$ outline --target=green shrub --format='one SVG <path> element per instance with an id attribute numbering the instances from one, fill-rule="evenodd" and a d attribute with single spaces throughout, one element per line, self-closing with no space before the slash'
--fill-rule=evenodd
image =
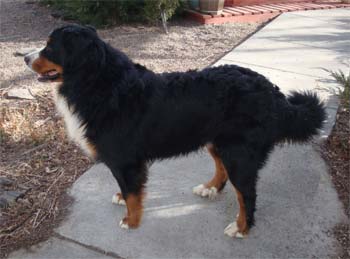
<path id="1" fill-rule="evenodd" d="M 144 15 L 147 20 L 153 23 L 161 19 L 161 12 L 164 11 L 167 20 L 173 16 L 180 5 L 180 1 L 178 0 L 153 0 L 149 1 L 145 1 L 144 11 Z"/>
<path id="2" fill-rule="evenodd" d="M 123 22 L 138 21 L 146 21 L 154 22 L 160 19 L 161 10 L 163 9 L 168 19 L 174 15 L 176 11 L 180 6 L 180 0 L 41 0 L 42 3 L 50 5 L 64 12 L 64 16 L 73 18 L 85 23 L 92 24 L 98 26 Z"/>
<path id="3" fill-rule="evenodd" d="M 325 70 L 329 72 L 331 76 L 335 79 L 336 82 L 344 88 L 342 93 L 342 97 L 346 99 L 344 100 L 349 100 L 350 98 L 350 69 L 347 75 L 341 70 L 335 71 L 327 70 Z"/>

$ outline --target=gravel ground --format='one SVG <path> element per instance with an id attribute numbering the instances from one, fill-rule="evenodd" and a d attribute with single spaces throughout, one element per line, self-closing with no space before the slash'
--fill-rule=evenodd
<path id="1" fill-rule="evenodd" d="M 336 188 L 339 198 L 342 202 L 344 207 L 344 211 L 347 217 L 346 221 L 338 224 L 333 230 L 334 235 L 342 247 L 342 251 L 339 252 L 339 258 L 344 259 L 350 258 L 350 238 L 349 234 L 350 214 L 350 140 L 350 125 L 349 121 L 350 117 L 350 101 L 344 97 L 340 97 L 340 104 L 335 125 L 331 134 L 322 147 L 322 154 L 329 166 L 329 171 L 335 188 Z"/>
<path id="2" fill-rule="evenodd" d="M 6 190 L 15 190 L 19 186 L 24 186 L 28 190 L 22 198 L 8 208 L 0 210 L 0 257 L 6 256 L 9 252 L 22 246 L 29 246 L 48 237 L 66 211 L 67 201 L 64 192 L 91 164 L 73 144 L 67 142 L 62 120 L 56 114 L 50 91 L 51 85 L 38 83 L 35 75 L 28 70 L 24 64 L 23 59 L 13 55 L 17 50 L 30 49 L 42 47 L 52 29 L 68 22 L 51 17 L 51 10 L 30 1 L 2 0 L 0 4 L 0 111 L 0 176 L 10 179 L 13 183 Z M 162 28 L 137 24 L 119 26 L 98 31 L 101 37 L 117 48 L 125 52 L 134 60 L 157 72 L 172 71 L 182 71 L 205 68 L 259 28 L 259 23 L 243 23 L 205 26 L 182 20 L 169 22 L 169 35 L 164 34 Z M 7 98 L 8 91 L 20 87 L 28 88 L 34 96 L 35 100 L 11 99 Z"/>

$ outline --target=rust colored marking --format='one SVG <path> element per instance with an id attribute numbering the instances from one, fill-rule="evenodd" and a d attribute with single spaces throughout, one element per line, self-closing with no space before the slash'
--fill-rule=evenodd
<path id="1" fill-rule="evenodd" d="M 207 183 L 205 185 L 207 188 L 216 187 L 219 192 L 223 187 L 228 178 L 226 170 L 223 164 L 221 159 L 218 154 L 214 146 L 212 145 L 208 145 L 207 148 L 209 152 L 213 158 L 215 162 L 215 168 L 216 168 L 214 177 Z"/>
<path id="2" fill-rule="evenodd" d="M 36 72 L 40 74 L 46 73 L 47 72 L 51 70 L 55 70 L 59 73 L 61 74 L 63 73 L 63 69 L 61 66 L 54 63 L 50 61 L 43 57 L 40 57 L 33 61 L 32 65 L 32 69 Z M 59 79 L 55 81 L 62 81 L 62 78 L 59 78 Z"/>
<path id="3" fill-rule="evenodd" d="M 87 142 L 87 148 L 88 148 L 90 153 L 88 154 L 92 157 L 90 158 L 97 159 L 97 151 L 95 145 L 88 141 Z"/>
<path id="4" fill-rule="evenodd" d="M 137 228 L 140 224 L 143 212 L 143 206 L 142 201 L 143 203 L 144 194 L 142 190 L 139 194 L 129 194 L 126 198 L 127 214 L 125 218 L 124 216 L 123 223 L 128 225 L 131 228 Z"/>
<path id="5" fill-rule="evenodd" d="M 246 220 L 246 211 L 243 196 L 236 188 L 234 188 L 236 192 L 239 205 L 239 213 L 237 219 L 237 226 L 240 233 L 243 234 L 243 235 L 248 233 L 248 228 Z"/>

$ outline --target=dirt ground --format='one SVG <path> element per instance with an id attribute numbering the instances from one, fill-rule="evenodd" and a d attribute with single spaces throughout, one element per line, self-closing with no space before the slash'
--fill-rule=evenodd
<path id="1" fill-rule="evenodd" d="M 337 191 L 339 198 L 343 204 L 345 213 L 347 216 L 347 221 L 340 223 L 334 228 L 334 233 L 343 250 L 339 254 L 339 258 L 345 259 L 346 258 L 350 258 L 350 239 L 349 235 L 350 213 L 350 121 L 350 100 L 341 97 L 341 104 L 338 111 L 336 124 L 333 129 L 332 133 L 322 147 L 322 154 L 329 166 L 329 171 L 334 185 Z"/>
<path id="2" fill-rule="evenodd" d="M 56 84 L 44 84 L 37 81 L 35 76 L 25 65 L 22 57 L 16 57 L 12 54 L 18 50 L 40 48 L 45 43 L 48 34 L 53 28 L 68 23 L 52 17 L 49 9 L 36 3 L 29 4 L 24 1 L 3 0 L 1 4 L 0 13 L 1 20 L 0 51 L 0 145 L 0 176 L 13 181 L 5 190 L 26 189 L 24 196 L 8 208 L 0 209 L 0 257 L 5 257 L 9 252 L 22 246 L 27 246 L 47 238 L 66 212 L 70 202 L 65 192 L 74 182 L 92 163 L 72 144 L 67 141 L 62 120 L 56 113 L 50 90 Z M 172 71 L 183 71 L 204 68 L 220 57 L 249 35 L 258 29 L 261 24 L 255 23 L 242 23 L 204 26 L 188 21 L 178 20 L 169 23 L 169 34 L 165 35 L 161 27 L 151 27 L 139 24 L 125 25 L 99 31 L 100 36 L 112 45 L 127 53 L 134 60 L 157 72 Z M 34 97 L 34 100 L 16 99 L 8 99 L 8 92 L 16 88 L 28 88 Z"/>

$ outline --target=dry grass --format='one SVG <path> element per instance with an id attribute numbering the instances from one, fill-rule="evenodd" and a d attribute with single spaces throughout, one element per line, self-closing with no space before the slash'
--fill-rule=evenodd
<path id="1" fill-rule="evenodd" d="M 5 256 L 9 251 L 21 246 L 29 245 L 48 236 L 51 232 L 52 226 L 57 224 L 57 220 L 62 214 L 65 200 L 63 195 L 68 187 L 89 167 L 90 161 L 73 145 L 67 142 L 62 121 L 56 114 L 52 100 L 48 97 L 37 97 L 36 101 L 14 101 L 4 104 L 1 109 L 0 124 L 0 138 L 2 149 L 0 156 L 0 176 L 13 180 L 13 184 L 6 189 L 13 190 L 25 190 L 25 195 L 11 206 L 3 210 L 0 225 L 0 256 Z M 48 96 L 48 93 L 43 93 Z"/>

